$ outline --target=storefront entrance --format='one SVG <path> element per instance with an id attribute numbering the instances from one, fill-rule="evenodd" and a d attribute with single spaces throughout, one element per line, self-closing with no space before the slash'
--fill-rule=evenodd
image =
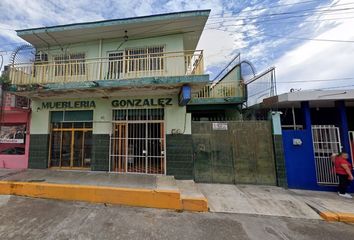
<path id="1" fill-rule="evenodd" d="M 110 159 L 110 170 L 116 172 L 144 173 L 147 174 L 165 174 L 165 141 L 164 118 L 164 109 L 127 109 L 123 110 L 113 110 L 112 133 L 110 141 L 111 142 Z"/>
<path id="2" fill-rule="evenodd" d="M 51 125 L 50 146 L 49 153 L 49 167 L 56 167 L 74 169 L 90 168 L 92 152 L 92 122 L 52 122 Z M 67 115 L 71 114 L 72 115 L 77 114 L 78 111 L 76 111 L 65 114 Z M 54 112 L 59 113 L 63 114 L 63 112 Z M 81 116 L 84 112 L 80 112 Z M 55 117 L 52 116 L 52 121 Z"/>

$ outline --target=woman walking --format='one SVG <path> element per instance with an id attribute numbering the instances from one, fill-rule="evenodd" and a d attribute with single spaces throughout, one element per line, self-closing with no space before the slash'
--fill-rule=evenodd
<path id="1" fill-rule="evenodd" d="M 339 179 L 338 194 L 339 196 L 347 198 L 352 198 L 352 196 L 346 192 L 348 187 L 353 179 L 352 169 L 352 165 L 349 163 L 348 158 L 348 154 L 346 153 L 342 153 L 335 157 L 334 163 L 335 167 L 335 171 Z"/>

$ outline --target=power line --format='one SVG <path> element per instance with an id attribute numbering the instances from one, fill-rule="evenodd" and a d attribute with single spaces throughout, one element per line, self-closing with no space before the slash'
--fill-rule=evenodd
<path id="1" fill-rule="evenodd" d="M 329 12 L 344 11 L 353 9 L 353 7 L 341 8 L 337 9 L 339 8 L 333 9 L 335 8 L 329 9 L 325 9 L 323 8 L 330 8 L 330 6 L 326 6 L 324 7 L 318 7 L 305 9 L 294 11 L 282 12 L 278 13 L 264 14 L 260 13 L 263 15 L 257 14 L 256 14 L 251 17 L 247 17 L 247 19 L 251 19 L 259 17 L 267 17 L 283 15 L 295 14 L 299 13 L 310 12 Z M 354 3 L 347 3 L 343 4 L 340 4 L 336 5 L 336 7 L 346 5 L 350 5 L 354 4 Z M 230 18 L 237 19 L 240 17 L 236 16 L 230 16 L 228 17 L 218 17 L 221 18 Z M 210 17 L 208 18 L 210 19 L 214 19 L 216 18 Z M 271 8 L 267 8 L 268 11 Z M 318 9 L 322 9 L 324 10 L 320 10 Z M 242 17 L 244 16 L 239 16 Z"/>
<path id="2" fill-rule="evenodd" d="M 276 8 L 289 6 L 293 6 L 303 4 L 307 4 L 313 2 L 317 2 L 318 4 L 318 0 L 309 0 L 311 1 L 306 1 L 300 2 L 289 4 L 283 4 L 271 5 L 266 8 L 256 8 L 248 10 L 244 10 L 236 12 L 231 12 L 229 13 L 237 14 L 245 12 L 251 12 L 259 10 L 268 10 L 270 8 Z M 213 18 L 215 16 L 219 16 L 224 14 L 213 14 L 209 16 L 211 17 L 209 18 Z M 228 13 L 227 11 L 226 13 Z"/>
<path id="3" fill-rule="evenodd" d="M 354 80 L 354 77 L 344 77 L 346 78 L 341 78 L 323 79 L 317 79 L 299 80 L 293 80 L 281 81 L 277 81 L 277 84 L 300 83 L 305 83 L 322 82 L 339 81 L 341 81 Z M 259 83 L 255 82 L 253 83 L 260 84 L 265 84 L 263 83 Z"/>
<path id="4" fill-rule="evenodd" d="M 328 42 L 345 43 L 354 43 L 354 40 L 343 40 L 327 39 L 310 38 L 300 37 L 289 37 L 273 35 L 265 34 L 265 36 L 276 38 L 292 39 L 297 40 L 306 40 L 311 41 Z"/>
<path id="5" fill-rule="evenodd" d="M 325 41 L 340 42 L 353 42 L 351 41 L 341 40 L 323 39 L 318 39 L 300 38 L 295 38 L 293 39 L 304 40 Z M 228 32 L 232 32 L 230 31 L 225 30 L 218 28 L 205 28 L 205 30 L 219 30 Z M 236 26 L 246 26 L 250 24 L 239 24 L 237 25 L 228 25 L 225 27 Z M 93 33 L 91 33 L 95 35 L 106 32 L 112 32 L 112 30 L 108 30 L 110 31 L 102 31 Z M 277 18 L 279 19 L 274 19 L 262 20 L 264 21 L 262 22 L 268 21 L 278 21 L 282 19 Z M 12 44 L 6 44 L 2 46 L 8 45 L 6 46 L 15 45 L 20 45 L 23 43 L 14 43 Z M 199 26 L 200 24 L 198 25 L 194 25 L 188 26 L 185 28 L 196 27 L 194 26 Z M 283 18 L 283 19 L 287 19 L 290 17 L 302 17 L 300 16 L 288 16 L 287 18 Z M 270 37 L 279 37 L 281 36 L 270 35 Z M 214 23 L 207 23 L 206 26 L 210 25 L 211 24 L 216 24 Z M 327 19 L 323 19 L 321 20 L 316 20 L 319 21 L 324 21 Z M 257 24 L 263 21 L 258 21 Z M 245 32 L 243 33 L 248 33 L 249 31 Z M 326 14 L 330 14 L 328 13 L 323 13 Z M 87 35 L 91 35 L 89 34 L 84 34 Z M 347 19 L 351 19 L 353 18 L 349 18 Z M 286 37 L 289 38 L 290 40 L 290 37 Z M 254 23 L 252 23 L 252 24 L 256 24 Z M 162 23 L 161 26 L 163 26 Z M 264 36 L 266 36 L 265 33 Z M 310 2 L 312 1 L 307 1 Z M 144 28 L 146 27 L 145 25 Z M 81 35 L 83 34 L 78 34 Z"/>
<path id="6" fill-rule="evenodd" d="M 319 88 L 305 89 L 308 90 L 323 90 L 332 89 L 345 88 L 350 87 L 354 87 L 354 84 L 352 84 L 350 85 L 335 86 L 331 87 L 323 87 Z"/>
<path id="7" fill-rule="evenodd" d="M 312 41 L 328 42 L 347 43 L 354 43 L 354 40 L 350 40 L 324 39 L 312 38 L 298 37 L 294 37 L 282 36 L 266 34 L 267 33 L 262 32 L 262 34 L 255 34 L 247 36 L 248 37 L 263 37 L 265 36 L 274 38 L 287 39 L 303 40 Z M 234 31 L 227 30 L 218 28 L 213 28 L 213 30 L 217 30 L 227 32 L 234 33 Z M 210 27 L 209 29 L 211 29 Z"/>

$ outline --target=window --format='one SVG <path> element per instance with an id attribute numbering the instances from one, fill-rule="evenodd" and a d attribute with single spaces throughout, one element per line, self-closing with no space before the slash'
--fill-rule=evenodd
<path id="1" fill-rule="evenodd" d="M 51 121 L 52 123 L 65 122 L 85 122 L 92 121 L 93 119 L 93 111 L 91 110 L 87 110 L 83 111 L 77 110 L 79 111 L 52 111 L 51 114 Z"/>
<path id="2" fill-rule="evenodd" d="M 127 72 L 142 71 L 146 71 L 163 70 L 164 68 L 164 61 L 163 56 L 164 48 L 163 46 L 159 46 L 157 47 L 137 48 L 124 50 L 127 58 L 126 70 Z"/>
<path id="3" fill-rule="evenodd" d="M 85 75 L 85 54 L 83 53 L 75 53 L 71 54 L 68 54 L 58 55 L 54 57 L 55 69 L 55 76 L 76 75 Z"/>
<path id="4" fill-rule="evenodd" d="M 108 74 L 108 79 L 118 79 L 120 78 L 120 74 L 123 73 L 123 52 L 121 51 L 122 52 L 109 53 L 109 57 Z"/>

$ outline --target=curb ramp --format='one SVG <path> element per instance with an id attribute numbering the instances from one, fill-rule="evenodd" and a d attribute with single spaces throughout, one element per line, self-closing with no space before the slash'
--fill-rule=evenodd
<path id="1" fill-rule="evenodd" d="M 312 201 L 306 201 L 307 205 L 308 205 L 316 212 L 325 220 L 327 221 L 338 222 L 350 223 L 354 223 L 354 214 L 352 213 L 346 213 L 342 212 L 332 211 L 319 205 Z"/>

